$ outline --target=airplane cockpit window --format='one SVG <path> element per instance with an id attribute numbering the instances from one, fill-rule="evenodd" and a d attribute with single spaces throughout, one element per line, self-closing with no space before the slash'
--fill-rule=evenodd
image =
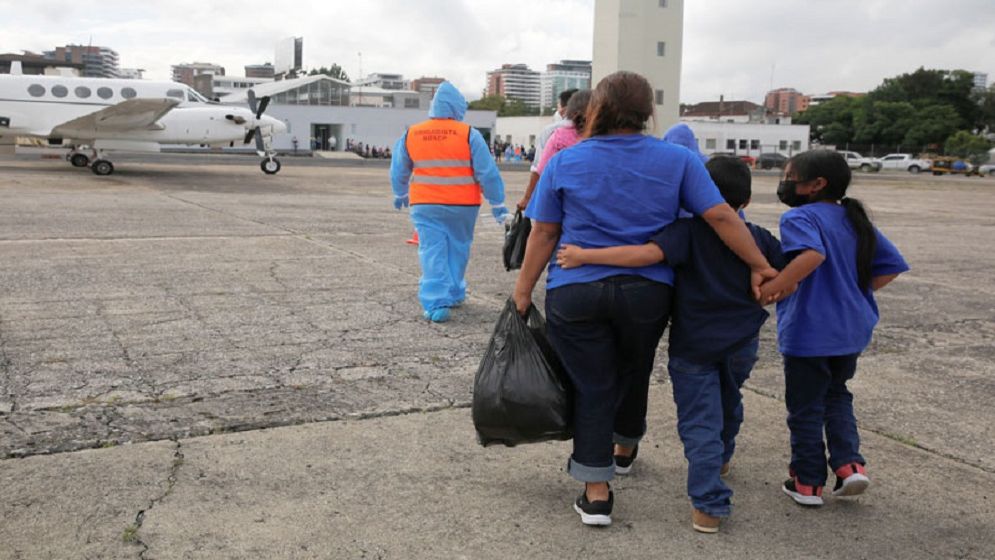
<path id="1" fill-rule="evenodd" d="M 91 97 L 91 92 L 90 88 L 84 86 L 80 86 L 75 88 L 74 92 L 76 97 L 84 99 Z"/>
<path id="2" fill-rule="evenodd" d="M 136 90 L 130 87 L 124 87 L 120 92 L 122 97 L 126 99 L 130 99 L 135 98 L 137 94 Z"/>
<path id="3" fill-rule="evenodd" d="M 97 94 L 100 98 L 105 99 L 109 99 L 113 96 L 113 92 L 110 88 L 106 87 L 101 87 L 97 89 Z"/>
<path id="4" fill-rule="evenodd" d="M 166 92 L 166 96 L 172 98 L 178 99 L 182 101 L 185 99 L 185 94 L 184 90 L 180 89 L 171 89 Z"/>
<path id="5" fill-rule="evenodd" d="M 40 97 L 45 95 L 46 91 L 45 87 L 39 84 L 33 84 L 28 87 L 28 92 L 31 96 L 36 97 Z"/>
<path id="6" fill-rule="evenodd" d="M 58 98 L 65 98 L 68 94 L 68 90 L 65 86 L 61 85 L 57 85 L 52 87 L 51 91 L 52 95 Z"/>
<path id="7" fill-rule="evenodd" d="M 187 92 L 188 96 L 188 101 L 191 102 L 206 103 L 209 101 L 200 94 L 194 90 L 188 88 Z"/>

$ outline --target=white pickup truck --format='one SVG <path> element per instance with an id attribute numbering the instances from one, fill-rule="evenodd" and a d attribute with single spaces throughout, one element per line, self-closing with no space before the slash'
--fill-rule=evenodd
<path id="1" fill-rule="evenodd" d="M 880 162 L 872 158 L 868 158 L 863 156 L 858 152 L 839 150 L 838 152 L 845 158 L 848 164 L 851 169 L 859 169 L 865 172 L 876 172 L 881 170 L 882 166 Z"/>
<path id="2" fill-rule="evenodd" d="M 930 160 L 914 158 L 911 154 L 905 154 L 898 153 L 894 154 L 889 154 L 879 159 L 883 170 L 905 170 L 914 174 L 929 170 L 933 164 Z"/>

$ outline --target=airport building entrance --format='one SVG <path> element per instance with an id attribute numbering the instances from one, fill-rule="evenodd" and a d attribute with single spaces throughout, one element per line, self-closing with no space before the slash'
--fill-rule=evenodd
<path id="1" fill-rule="evenodd" d="M 345 148 L 342 136 L 342 124 L 322 124 L 312 123 L 311 128 L 311 135 L 312 149 L 318 151 L 341 151 Z"/>

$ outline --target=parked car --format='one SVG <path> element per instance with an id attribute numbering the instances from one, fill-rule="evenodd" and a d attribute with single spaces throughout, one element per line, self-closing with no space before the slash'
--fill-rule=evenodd
<path id="1" fill-rule="evenodd" d="M 990 164 L 985 164 L 978 167 L 978 172 L 980 176 L 984 177 L 986 176 L 995 178 L 995 164 L 989 163 Z"/>
<path id="2" fill-rule="evenodd" d="M 911 173 L 916 174 L 925 170 L 929 170 L 932 166 L 932 162 L 927 159 L 919 159 L 910 154 L 895 153 L 897 154 L 889 154 L 877 160 L 881 163 L 883 170 L 905 170 Z"/>
<path id="3" fill-rule="evenodd" d="M 840 150 L 839 152 L 846 160 L 851 169 L 859 169 L 865 172 L 876 172 L 881 170 L 882 166 L 881 162 L 872 158 L 864 157 L 860 153 L 852 151 L 846 151 Z"/>
<path id="4" fill-rule="evenodd" d="M 789 158 L 782 154 L 774 152 L 776 153 L 764 153 L 759 156 L 756 163 L 757 167 L 765 170 L 775 168 L 783 169 L 785 166 Z"/>
<path id="5" fill-rule="evenodd" d="M 752 168 L 756 163 L 756 158 L 748 155 L 742 154 L 735 154 L 731 152 L 715 152 L 711 154 L 710 153 L 710 157 L 730 157 L 739 158 Z"/>

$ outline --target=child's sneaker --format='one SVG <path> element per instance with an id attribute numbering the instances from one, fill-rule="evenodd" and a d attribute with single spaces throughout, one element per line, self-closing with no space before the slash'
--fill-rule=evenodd
<path id="1" fill-rule="evenodd" d="M 580 515 L 583 524 L 591 526 L 607 526 L 612 524 L 611 515 L 613 508 L 613 492 L 609 489 L 609 499 L 606 501 L 600 500 L 592 502 L 588 500 L 585 489 L 576 500 L 573 507 L 575 511 Z"/>
<path id="2" fill-rule="evenodd" d="M 850 463 L 835 470 L 837 480 L 832 494 L 835 496 L 853 496 L 861 494 L 869 487 L 870 481 L 866 474 L 864 466 L 859 463 Z"/>
<path id="3" fill-rule="evenodd" d="M 692 508 L 692 523 L 693 529 L 699 532 L 709 534 L 718 533 L 721 519 L 707 514 L 701 511 L 696 508 Z"/>
<path id="4" fill-rule="evenodd" d="M 822 496 L 822 487 L 811 486 L 800 483 L 796 477 L 794 477 L 784 482 L 782 489 L 784 493 L 788 495 L 797 503 L 804 506 L 822 506 L 824 502 Z"/>
<path id="5" fill-rule="evenodd" d="M 628 456 L 614 455 L 615 467 L 615 475 L 628 475 L 631 471 L 632 465 L 638 454 L 638 443 L 633 449 L 632 453 Z"/>

